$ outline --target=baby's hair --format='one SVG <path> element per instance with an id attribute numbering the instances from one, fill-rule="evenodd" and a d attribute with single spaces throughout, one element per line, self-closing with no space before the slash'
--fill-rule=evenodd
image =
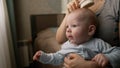
<path id="1" fill-rule="evenodd" d="M 82 17 L 82 21 L 84 21 L 88 23 L 89 21 L 90 25 L 95 25 L 97 28 L 98 22 L 97 18 L 94 12 L 89 9 L 85 8 L 82 8 L 78 9 L 72 12 L 77 14 L 79 18 L 77 19 L 81 20 Z"/>

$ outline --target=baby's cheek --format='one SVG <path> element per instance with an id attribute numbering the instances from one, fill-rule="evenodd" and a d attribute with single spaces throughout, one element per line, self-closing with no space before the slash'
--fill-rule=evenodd
<path id="1" fill-rule="evenodd" d="M 75 34 L 74 32 L 74 36 L 77 38 L 80 38 L 81 37 L 81 33 L 80 32 L 76 32 Z"/>

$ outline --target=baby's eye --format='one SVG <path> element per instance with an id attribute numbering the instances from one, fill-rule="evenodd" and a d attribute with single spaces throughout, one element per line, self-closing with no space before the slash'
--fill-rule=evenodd
<path id="1" fill-rule="evenodd" d="M 72 25 L 72 27 L 76 27 L 78 25 Z"/>
<path id="2" fill-rule="evenodd" d="M 68 25 L 65 27 L 68 28 Z"/>

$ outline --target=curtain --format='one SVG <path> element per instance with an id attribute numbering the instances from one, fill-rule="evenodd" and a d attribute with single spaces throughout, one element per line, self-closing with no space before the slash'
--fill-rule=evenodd
<path id="1" fill-rule="evenodd" d="M 8 14 L 6 4 L 6 0 L 0 0 L 0 68 L 13 68 L 12 63 L 13 61 L 14 63 L 15 59 L 11 59 L 11 56 L 14 57 L 13 53 L 10 51 L 13 50 L 9 48 L 12 48 L 13 44 L 12 46 L 12 41 L 10 27 L 8 16 Z"/>

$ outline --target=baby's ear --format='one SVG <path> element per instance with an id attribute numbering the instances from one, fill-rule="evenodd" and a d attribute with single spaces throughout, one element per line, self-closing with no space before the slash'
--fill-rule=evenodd
<path id="1" fill-rule="evenodd" d="M 90 36 L 94 35 L 96 28 L 96 26 L 94 25 L 90 25 L 88 31 L 88 35 Z"/>

